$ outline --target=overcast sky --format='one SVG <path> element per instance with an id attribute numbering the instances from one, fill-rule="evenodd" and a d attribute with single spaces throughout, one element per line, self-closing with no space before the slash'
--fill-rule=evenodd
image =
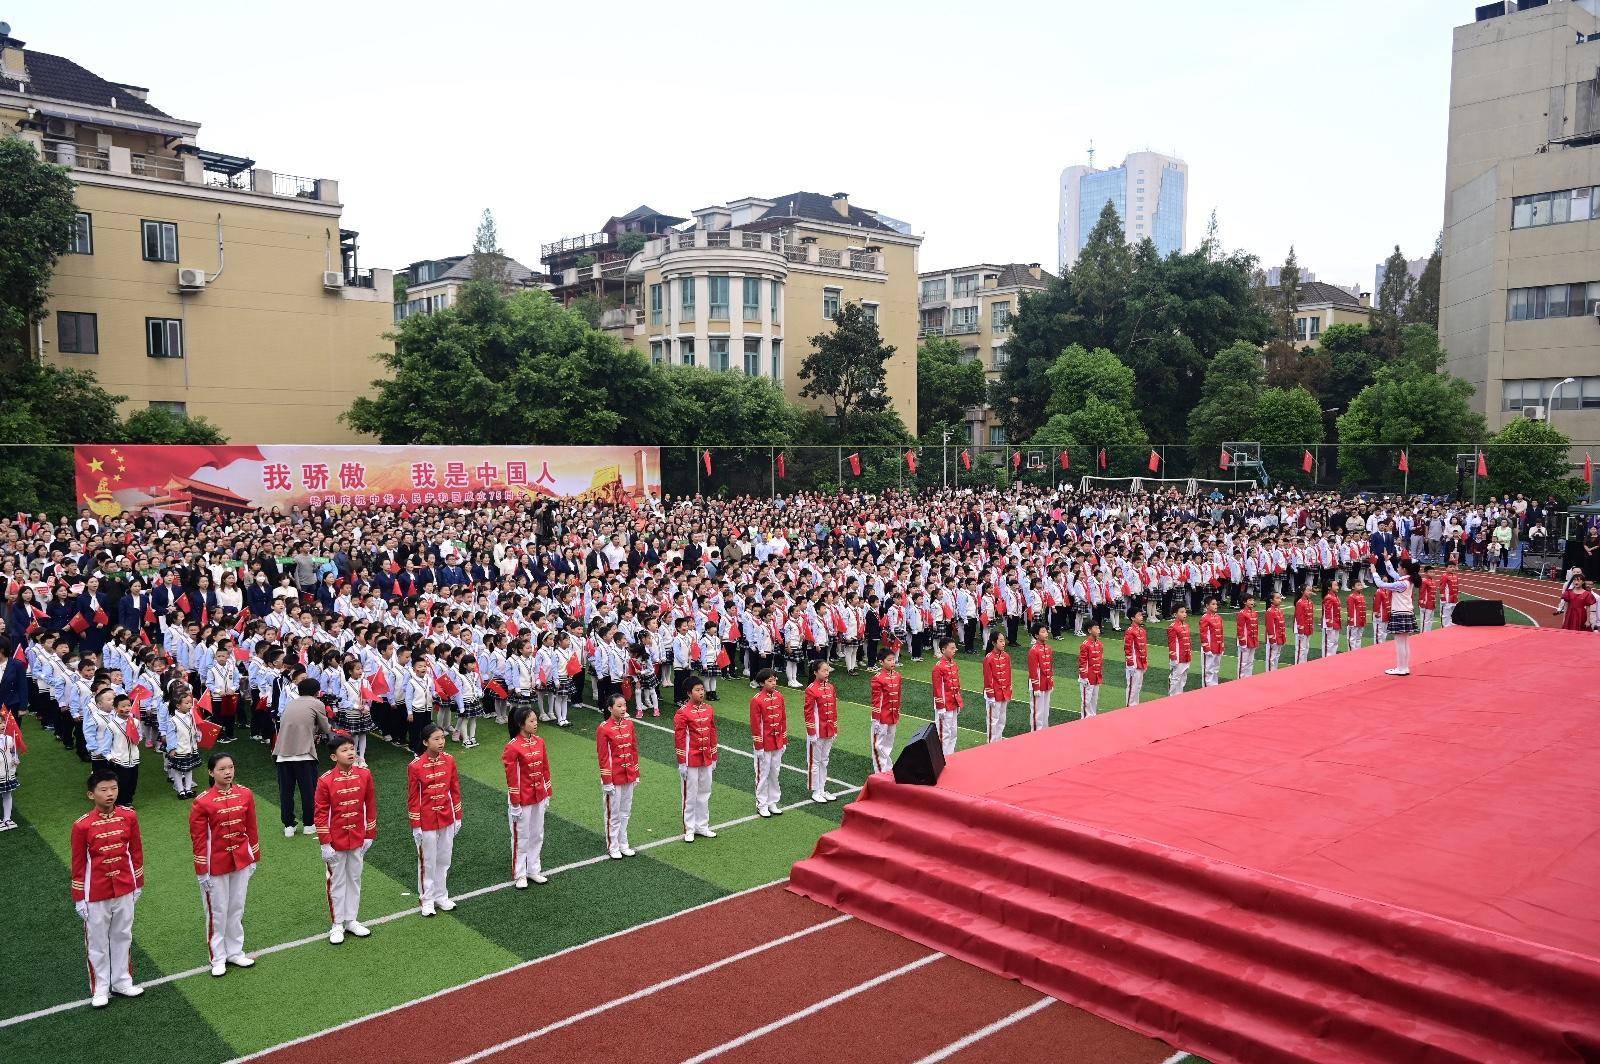
<path id="1" fill-rule="evenodd" d="M 1333 282 L 1372 287 L 1374 265 L 1398 242 L 1410 258 L 1427 253 L 1441 225 L 1451 26 L 1472 20 L 1473 0 L 1349 0 L 1336 4 L 1266 0 L 964 3 L 800 2 L 715 5 L 624 2 L 311 4 L 27 2 L 0 10 L 29 47 L 69 57 L 104 77 L 151 87 L 150 102 L 175 116 L 202 122 L 202 146 L 254 158 L 271 170 L 340 180 L 347 227 L 360 230 L 363 265 L 390 265 L 467 251 L 481 209 L 494 209 L 505 250 L 536 269 L 539 243 L 588 231 L 642 202 L 675 215 L 745 195 L 847 191 L 854 203 L 909 221 L 924 238 L 920 268 L 1033 260 L 1054 268 L 1059 170 L 1084 160 L 1091 139 L 1102 167 L 1141 147 L 1178 155 L 1190 165 L 1187 247 L 1196 244 L 1215 208 L 1223 242 L 1277 264 L 1293 242 L 1302 266 Z"/>

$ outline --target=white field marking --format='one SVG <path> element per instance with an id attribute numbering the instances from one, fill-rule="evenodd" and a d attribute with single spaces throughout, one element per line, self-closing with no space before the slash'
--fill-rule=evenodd
<path id="1" fill-rule="evenodd" d="M 717 748 L 755 761 L 755 754 L 751 751 L 744 750 L 737 747 L 719 742 Z M 635 725 L 642 725 L 670 733 L 676 733 L 674 728 L 638 718 L 632 718 Z M 809 775 L 806 769 L 780 761 L 780 768 L 804 775 Z M 844 781 L 828 777 L 826 781 L 843 787 L 852 786 Z"/>
<path id="2" fill-rule="evenodd" d="M 59 1004 L 0 1020 L 0 1030 L 57 1013 L 90 1005 L 89 998 Z M 327 940 L 327 932 L 251 951 L 251 956 L 260 957 Z M 147 989 L 210 972 L 209 965 L 169 974 L 138 984 Z M 592 857 L 572 862 L 544 871 L 548 877 L 607 861 L 609 854 L 601 853 Z M 513 881 L 509 880 L 451 896 L 455 901 L 462 901 L 503 890 L 513 886 Z M 418 906 L 364 921 L 367 926 L 377 926 L 420 913 Z M 681 841 L 681 836 L 675 833 L 635 847 L 638 852 Z M 760 819 L 756 813 L 712 825 L 713 830 L 722 830 Z M 810 806 L 814 803 L 808 798 L 780 808 L 790 810 Z M 841 796 L 859 791 L 858 786 L 837 793 Z M 605 941 L 601 938 L 592 941 Z"/>
<path id="3" fill-rule="evenodd" d="M 944 953 L 934 952 L 893 970 L 881 974 L 781 1018 L 761 1026 L 688 1059 L 683 1064 L 700 1064 L 724 1053 L 731 1051 L 841 1002 L 945 957 Z"/>
<path id="4" fill-rule="evenodd" d="M 1179 1050 L 1161 1062 L 1161 1064 L 1181 1064 L 1181 1062 L 1189 1058 L 1192 1055 L 1186 1051 Z"/>
<path id="5" fill-rule="evenodd" d="M 1003 1017 L 920 1059 L 916 1064 L 937 1064 L 996 1033 L 1015 1024 L 1054 1003 L 1056 999 L 1047 996 L 1025 1007 Z"/>
<path id="6" fill-rule="evenodd" d="M 790 933 L 661 981 L 624 996 L 618 997 L 456 1060 L 454 1064 L 471 1064 L 622 1006 L 696 979 L 727 966 L 853 919 L 847 915 L 841 915 Z"/>

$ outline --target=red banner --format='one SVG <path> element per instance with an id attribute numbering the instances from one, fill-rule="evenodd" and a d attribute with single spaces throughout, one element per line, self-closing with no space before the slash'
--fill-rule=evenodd
<path id="1" fill-rule="evenodd" d="M 335 505 L 360 507 L 442 505 L 508 501 L 539 496 L 633 503 L 661 494 L 659 447 L 550 447 L 323 445 L 262 445 L 190 446 L 186 445 L 76 445 L 76 482 L 79 504 L 104 519 L 132 510 L 169 511 Z"/>

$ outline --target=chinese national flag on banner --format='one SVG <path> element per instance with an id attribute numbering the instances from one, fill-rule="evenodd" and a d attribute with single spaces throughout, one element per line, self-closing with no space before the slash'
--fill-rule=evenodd
<path id="1" fill-rule="evenodd" d="M 1022 456 L 1020 451 L 1014 451 L 1012 455 L 1012 465 L 1013 471 L 1019 470 L 1021 465 Z"/>
<path id="2" fill-rule="evenodd" d="M 1477 455 L 1477 467 L 1476 472 L 1478 477 L 1486 477 L 1489 475 L 1487 467 L 1485 454 L 1480 450 Z"/>
<path id="3" fill-rule="evenodd" d="M 1160 467 L 1160 458 L 1157 452 L 1152 450 L 1149 457 L 1148 464 L 1148 468 L 1151 473 L 1158 472 Z"/>
<path id="4" fill-rule="evenodd" d="M 776 474 L 778 478 L 782 479 L 786 477 L 785 454 L 779 453 L 776 458 Z"/>
<path id="5" fill-rule="evenodd" d="M 1066 471 L 1070 470 L 1070 459 L 1068 451 L 1063 450 L 1059 457 L 1059 463 L 1061 471 Z"/>
<path id="6" fill-rule="evenodd" d="M 1231 458 L 1228 452 L 1225 448 L 1220 452 L 1219 464 L 1219 468 L 1224 471 L 1229 470 Z"/>
<path id="7" fill-rule="evenodd" d="M 859 477 L 861 474 L 861 463 L 859 453 L 852 453 L 848 458 L 851 470 L 853 476 Z"/>
<path id="8" fill-rule="evenodd" d="M 1408 455 L 1407 451 L 1402 450 L 1398 462 L 1398 470 L 1404 473 L 1409 473 L 1409 468 Z"/>
<path id="9" fill-rule="evenodd" d="M 144 612 L 143 619 L 145 625 L 154 625 L 157 621 L 153 606 L 147 602 Z"/>
<path id="10" fill-rule="evenodd" d="M 1312 451 L 1306 450 L 1303 453 L 1302 468 L 1305 473 L 1311 473 L 1314 467 L 1314 457 Z"/>
<path id="11" fill-rule="evenodd" d="M 963 449 L 960 453 L 960 460 L 964 470 L 970 471 L 971 467 L 971 456 L 968 450 Z"/>
<path id="12" fill-rule="evenodd" d="M 917 471 L 917 461 L 915 452 L 908 450 L 905 455 L 905 459 L 909 472 L 914 476 Z"/>
<path id="13" fill-rule="evenodd" d="M 712 472 L 712 465 L 711 452 L 707 449 L 703 451 L 703 465 L 706 476 L 710 476 Z"/>
<path id="14" fill-rule="evenodd" d="M 1098 452 L 1098 462 L 1099 468 L 1103 471 L 1107 468 L 1108 462 L 1107 452 L 1105 448 L 1100 448 Z"/>
<path id="15" fill-rule="evenodd" d="M 1585 483 L 1592 486 L 1593 482 L 1593 467 L 1592 456 L 1586 451 L 1583 478 Z"/>

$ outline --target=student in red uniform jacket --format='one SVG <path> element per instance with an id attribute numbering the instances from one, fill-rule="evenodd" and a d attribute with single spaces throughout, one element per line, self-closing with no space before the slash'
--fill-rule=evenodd
<path id="1" fill-rule="evenodd" d="M 1421 566 L 1422 579 L 1417 591 L 1416 602 L 1418 609 L 1417 623 L 1419 632 L 1429 632 L 1433 626 L 1439 602 L 1439 591 L 1437 582 L 1429 566 Z"/>
<path id="2" fill-rule="evenodd" d="M 997 630 L 990 638 L 988 652 L 983 660 L 983 680 L 986 715 L 986 740 L 994 743 L 1004 737 L 1009 704 L 1013 691 L 1012 657 L 1006 652 L 1007 642 L 1004 632 Z"/>
<path id="3" fill-rule="evenodd" d="M 749 706 L 750 723 L 755 759 L 755 796 L 758 815 L 764 818 L 780 812 L 782 759 L 787 743 L 786 701 L 778 689 L 778 676 L 772 669 L 763 669 L 754 677 L 759 690 L 751 698 Z"/>
<path id="4" fill-rule="evenodd" d="M 1389 636 L 1388 629 L 1388 621 L 1390 616 L 1393 592 L 1378 586 L 1374 593 L 1373 612 L 1374 644 L 1386 642 Z"/>
<path id="5" fill-rule="evenodd" d="M 956 645 L 954 639 L 943 639 L 939 645 L 939 659 L 932 669 L 932 693 L 936 727 L 940 736 L 943 750 L 947 755 L 954 752 L 957 744 L 958 726 L 958 714 L 963 705 L 963 697 L 958 667 L 954 660 Z"/>
<path id="6" fill-rule="evenodd" d="M 1235 629 L 1238 664 L 1237 674 L 1240 679 L 1253 675 L 1259 641 L 1259 619 L 1255 609 L 1255 601 L 1252 595 L 1246 594 L 1242 601 L 1240 610 L 1235 619 Z"/>
<path id="7" fill-rule="evenodd" d="M 512 873 L 515 889 L 526 889 L 530 880 L 541 885 L 549 881 L 542 873 L 542 850 L 545 816 L 553 790 L 551 771 L 543 739 L 537 735 L 538 719 L 536 709 L 529 707 L 519 710 L 518 734 L 505 745 L 502 754 L 508 792 L 508 817 L 510 825 L 512 850 Z"/>
<path id="8" fill-rule="evenodd" d="M 1346 633 L 1349 650 L 1361 649 L 1367 617 L 1366 601 L 1363 592 L 1358 588 L 1350 591 L 1346 603 Z"/>
<path id="9" fill-rule="evenodd" d="M 901 710 L 902 688 L 902 677 L 898 670 L 898 658 L 893 650 L 886 647 L 878 651 L 878 669 L 871 682 L 871 746 L 874 772 L 888 771 L 892 765 L 894 743 Z"/>
<path id="10" fill-rule="evenodd" d="M 1087 635 L 1078 652 L 1078 674 L 1080 690 L 1080 718 L 1097 715 L 1099 689 L 1103 679 L 1104 646 L 1100 638 L 1099 624 L 1091 622 L 1087 630 Z"/>
<path id="11" fill-rule="evenodd" d="M 1283 595 L 1273 592 L 1269 605 L 1264 614 L 1266 654 L 1265 665 L 1268 672 L 1277 671 L 1281 660 L 1281 650 L 1287 641 L 1287 625 L 1282 606 Z"/>
<path id="12" fill-rule="evenodd" d="M 358 919 L 365 856 L 376 836 L 377 818 L 376 792 L 370 772 L 366 768 L 357 766 L 353 739 L 339 734 L 332 742 L 333 768 L 319 779 L 315 791 L 314 820 L 327 873 L 327 892 L 332 925 L 328 940 L 336 945 L 344 941 L 346 931 L 359 938 L 371 933 Z"/>
<path id="13" fill-rule="evenodd" d="M 1184 691 L 1192 655 L 1187 607 L 1179 605 L 1167 630 L 1167 644 L 1169 659 L 1169 698 Z"/>
<path id="14" fill-rule="evenodd" d="M 144 990 L 133 983 L 129 960 L 135 906 L 144 884 L 142 842 L 137 814 L 132 808 L 116 805 L 119 785 L 115 772 L 99 768 L 88 777 L 87 790 L 93 808 L 74 823 L 71 832 L 71 899 L 85 926 L 85 941 L 92 1006 L 100 1009 L 109 1003 L 109 994 L 137 998 Z"/>
<path id="15" fill-rule="evenodd" d="M 1220 667 L 1225 648 L 1224 622 L 1219 613 L 1220 606 L 1217 598 L 1208 598 L 1205 605 L 1205 611 L 1200 620 L 1200 641 L 1202 653 L 1202 687 L 1216 686 L 1220 681 Z"/>
<path id="16" fill-rule="evenodd" d="M 804 718 L 807 731 L 807 756 L 808 778 L 813 802 L 820 803 L 832 801 L 836 797 L 826 790 L 829 761 L 833 744 L 838 732 L 837 694 L 829 679 L 832 666 L 824 659 L 817 662 L 813 669 L 813 680 L 805 690 L 804 707 Z"/>
<path id="17" fill-rule="evenodd" d="M 213 786 L 194 800 L 189 812 L 189 827 L 193 848 L 195 872 L 199 881 L 206 917 L 208 955 L 213 976 L 225 976 L 228 964 L 248 968 L 255 962 L 244 951 L 243 919 L 249 881 L 257 869 L 261 855 L 255 799 L 250 789 L 235 783 L 236 765 L 230 753 L 212 753 L 207 764 Z"/>
<path id="18" fill-rule="evenodd" d="M 1343 619 L 1341 602 L 1336 589 L 1329 585 L 1322 599 L 1322 657 L 1332 656 L 1339 652 L 1339 637 Z"/>
<path id="19" fill-rule="evenodd" d="M 627 716 L 627 697 L 619 692 L 612 695 L 607 718 L 597 729 L 596 743 L 602 789 L 608 855 L 613 859 L 635 856 L 635 852 L 629 843 L 628 830 L 635 787 L 640 777 L 639 756 L 634 723 Z"/>
<path id="20" fill-rule="evenodd" d="M 1308 660 L 1312 634 L 1315 621 L 1315 606 L 1312 596 L 1316 589 L 1308 582 L 1295 603 L 1294 612 L 1296 641 L 1294 664 L 1303 664 Z"/>
<path id="21" fill-rule="evenodd" d="M 408 808 L 413 838 L 418 854 L 418 893 L 422 916 L 435 916 L 435 910 L 450 911 L 456 906 L 449 896 L 447 878 L 453 855 L 453 841 L 461 826 L 463 815 L 459 774 L 454 757 L 444 752 L 446 736 L 443 726 L 427 723 L 420 732 L 422 751 L 408 766 Z"/>
<path id="22" fill-rule="evenodd" d="M 713 774 L 718 758 L 718 730 L 715 710 L 706 701 L 705 684 L 697 677 L 691 675 L 686 682 L 687 701 L 674 714 L 675 745 L 683 792 L 684 842 L 691 843 L 696 837 L 715 838 L 709 822 L 709 800 L 712 788 Z"/>
<path id="23" fill-rule="evenodd" d="M 1130 625 L 1124 635 L 1124 646 L 1127 705 L 1132 706 L 1139 704 L 1142 693 L 1142 686 L 1148 665 L 1148 634 L 1145 628 L 1145 614 L 1143 608 L 1136 608 L 1130 616 Z"/>
<path id="24" fill-rule="evenodd" d="M 1032 628 L 1033 641 L 1028 654 L 1029 699 L 1030 729 L 1034 731 L 1042 730 L 1049 726 L 1049 713 L 1054 684 L 1053 649 L 1048 641 L 1049 630 L 1048 625 L 1041 623 Z"/>
<path id="25" fill-rule="evenodd" d="M 1443 627 L 1453 626 L 1453 612 L 1460 599 L 1460 576 L 1458 563 L 1452 561 L 1438 578 L 1440 608 Z"/>

